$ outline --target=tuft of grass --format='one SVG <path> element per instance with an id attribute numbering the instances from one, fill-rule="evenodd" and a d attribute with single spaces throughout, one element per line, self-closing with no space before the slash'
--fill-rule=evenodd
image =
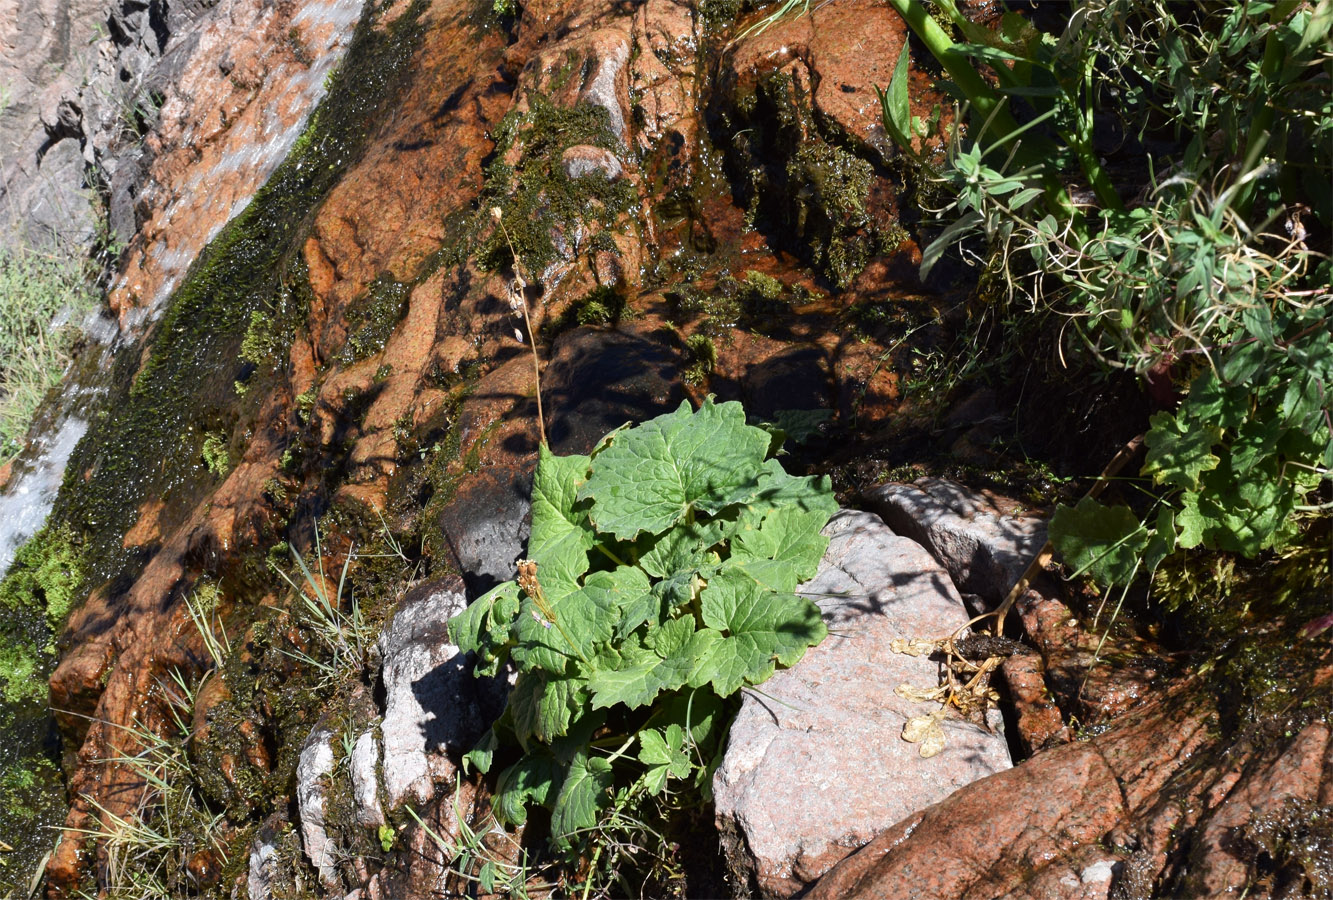
<path id="1" fill-rule="evenodd" d="M 59 323 L 59 319 L 71 320 L 94 304 L 96 295 L 88 277 L 87 268 L 81 260 L 33 251 L 0 249 L 0 466 L 15 456 L 22 449 L 27 430 L 45 395 L 59 380 L 66 367 L 78 335 L 77 327 Z"/>

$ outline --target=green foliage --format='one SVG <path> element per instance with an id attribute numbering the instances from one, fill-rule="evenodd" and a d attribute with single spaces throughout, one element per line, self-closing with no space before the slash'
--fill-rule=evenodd
<path id="1" fill-rule="evenodd" d="M 231 471 L 232 465 L 226 435 L 220 432 L 207 432 L 203 439 L 201 453 L 206 468 L 214 475 L 220 478 L 224 477 Z"/>
<path id="2" fill-rule="evenodd" d="M 95 294 L 80 261 L 30 251 L 0 249 L 0 465 L 15 456 L 22 447 L 29 425 L 47 391 L 57 382 L 69 361 L 69 353 L 78 334 L 78 328 L 53 324 L 60 313 L 73 320 L 94 304 Z"/>
<path id="3" fill-rule="evenodd" d="M 717 353 L 715 345 L 711 337 L 704 333 L 695 333 L 686 339 L 686 351 L 691 362 L 682 373 L 682 380 L 687 384 L 702 384 L 717 366 Z"/>
<path id="4" fill-rule="evenodd" d="M 586 101 L 569 108 L 559 106 L 542 94 L 532 94 L 527 112 L 510 111 L 496 128 L 494 160 L 487 166 L 483 206 L 500 206 L 506 230 L 496 228 L 479 254 L 484 265 L 495 270 L 512 264 L 514 252 L 527 276 L 532 278 L 569 250 L 553 244 L 552 234 L 598 231 L 587 226 L 595 222 L 604 230 L 613 226 L 620 213 L 632 208 L 637 199 L 634 188 L 626 179 L 568 178 L 561 161 L 563 152 L 571 146 L 588 144 L 616 153 L 622 150 L 622 141 L 612 128 L 607 110 Z M 522 153 L 514 166 L 506 162 L 514 145 L 521 145 Z"/>
<path id="5" fill-rule="evenodd" d="M 791 666 L 827 634 L 816 605 L 794 593 L 799 583 L 813 576 L 828 541 L 819 533 L 837 506 L 827 479 L 789 476 L 768 454 L 771 435 L 746 423 L 739 403 L 714 404 L 711 398 L 695 413 L 685 403 L 675 412 L 607 436 L 589 456 L 555 457 L 543 448 L 534 479 L 530 559 L 520 562 L 520 580 L 499 585 L 450 622 L 451 637 L 462 648 L 477 653 L 479 674 L 493 674 L 508 660 L 520 671 L 505 713 L 467 759 L 486 772 L 504 747 L 518 745 L 523 755 L 498 776 L 496 816 L 511 825 L 524 822 L 531 804 L 551 809 L 553 843 L 565 849 L 610 807 L 618 769 L 628 765 L 637 773 L 631 789 L 657 795 L 671 778 L 704 787 L 722 740 L 724 698 L 770 677 L 777 666 Z M 626 756 L 638 741 L 637 767 Z"/>
<path id="6" fill-rule="evenodd" d="M 0 609 L 7 610 L 10 616 L 19 610 L 37 611 L 44 615 L 48 628 L 58 632 L 84 585 L 84 566 L 81 552 L 69 528 L 48 526 L 28 540 L 18 551 L 8 573 L 0 584 Z"/>
<path id="7" fill-rule="evenodd" d="M 940 5 L 969 43 L 953 44 L 913 0 L 893 0 L 954 79 L 953 91 L 991 124 L 985 140 L 965 148 L 956 134 L 944 180 L 954 195 L 953 220 L 922 254 L 926 272 L 962 239 L 983 237 L 1012 297 L 1025 294 L 1032 310 L 1049 309 L 1067 317 L 1083 348 L 1104 364 L 1173 379 L 1183 394 L 1177 409 L 1153 415 L 1146 434 L 1147 458 L 1141 474 L 1151 482 L 1146 516 L 1088 501 L 1056 515 L 1051 538 L 1072 566 L 1104 582 L 1123 582 L 1154 567 L 1174 551 L 1202 548 L 1253 556 L 1289 546 L 1304 515 L 1326 511 L 1333 468 L 1333 424 L 1328 413 L 1333 377 L 1333 268 L 1316 241 L 1326 241 L 1333 217 L 1327 186 L 1333 175 L 1333 107 L 1327 101 L 1333 4 L 1172 5 L 1156 0 L 1120 0 L 1074 14 L 1063 36 L 1047 35 L 1008 15 L 995 33 L 974 27 L 945 0 Z M 1090 147 L 1094 124 L 1114 120 L 1134 136 L 1174 128 L 1179 150 L 1170 178 L 1142 160 L 1151 181 L 1128 210 Z M 902 143 L 910 136 L 904 60 L 883 98 L 886 128 Z M 1063 184 L 1078 171 L 1097 197 L 1099 208 L 1074 210 Z M 963 71 L 968 59 L 991 67 L 998 89 Z M 1009 106 L 1026 105 L 1029 123 L 1018 130 Z"/>

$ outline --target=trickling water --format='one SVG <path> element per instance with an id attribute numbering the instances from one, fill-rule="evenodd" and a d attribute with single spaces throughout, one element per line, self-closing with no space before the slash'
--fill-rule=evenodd
<path id="1" fill-rule="evenodd" d="M 87 429 L 87 422 L 75 415 L 67 415 L 47 434 L 37 439 L 29 467 L 15 477 L 0 495 L 0 577 L 7 571 L 19 546 L 41 528 L 51 508 L 62 480 L 65 466 L 74 448 Z"/>
<path id="2" fill-rule="evenodd" d="M 215 145 L 200 151 L 200 164 L 191 166 L 166 186 L 171 198 L 146 231 L 152 232 L 138 261 L 132 263 L 112 287 L 112 294 L 139 297 L 124 312 L 123 325 L 136 335 L 142 326 L 160 317 L 168 300 L 201 250 L 219 234 L 226 223 L 245 210 L 254 194 L 289 153 L 306 126 L 306 116 L 325 96 L 329 76 L 344 57 L 356 23 L 362 15 L 365 0 L 321 0 L 305 3 L 288 24 L 302 49 L 304 65 L 280 63 L 265 75 L 263 88 Z M 201 141 L 199 122 L 182 135 L 183 146 L 192 147 Z"/>

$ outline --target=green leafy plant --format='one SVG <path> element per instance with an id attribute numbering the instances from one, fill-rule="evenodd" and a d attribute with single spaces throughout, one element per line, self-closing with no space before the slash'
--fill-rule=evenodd
<path id="1" fill-rule="evenodd" d="M 813 576 L 828 542 L 819 532 L 837 507 L 827 478 L 789 476 L 773 458 L 774 435 L 747 424 L 740 403 L 714 404 L 710 397 L 696 413 L 687 406 L 636 427 L 610 433 L 589 456 L 556 457 L 543 446 L 534 479 L 530 558 L 519 563 L 519 579 L 496 587 L 451 621 L 450 634 L 460 647 L 478 654 L 478 675 L 493 675 L 511 661 L 519 672 L 505 712 L 467 759 L 488 772 L 497 753 L 516 746 L 522 756 L 499 775 L 494 805 L 497 817 L 507 824 L 523 824 L 531 804 L 550 809 L 553 844 L 565 850 L 609 808 L 619 771 L 631 772 L 635 788 L 656 794 L 675 778 L 705 789 L 724 734 L 724 699 L 771 676 L 777 667 L 793 665 L 827 634 L 817 606 L 795 592 L 799 583 Z"/>
<path id="2" fill-rule="evenodd" d="M 1300 531 L 1300 517 L 1325 512 L 1333 466 L 1333 424 L 1328 413 L 1333 377 L 1333 289 L 1326 241 L 1333 215 L 1326 185 L 1333 174 L 1333 109 L 1327 104 L 1333 3 L 1268 2 L 1200 7 L 1141 0 L 1113 0 L 1076 9 L 1062 35 L 1045 34 L 1011 13 L 993 31 L 971 24 L 948 0 L 936 4 L 964 42 L 955 42 L 918 0 L 891 0 L 953 81 L 945 87 L 973 111 L 970 144 L 955 130 L 945 170 L 936 177 L 955 198 L 943 212 L 952 220 L 922 254 L 926 272 L 952 248 L 979 236 L 987 246 L 986 263 L 1032 311 L 1060 314 L 1083 350 L 1108 367 L 1132 369 L 1175 384 L 1181 396 L 1177 408 L 1153 414 L 1146 432 L 1146 503 L 1134 510 L 1088 499 L 1054 514 L 1050 536 L 1071 566 L 1103 583 L 1126 585 L 1178 550 L 1205 548 L 1250 556 L 1287 547 Z M 1173 130 L 1180 155 L 1169 170 L 1145 154 L 1141 165 L 1150 183 L 1126 204 L 1091 142 L 1096 125 L 1111 123 L 1138 138 Z M 905 50 L 882 97 L 885 127 L 924 167 L 928 162 L 913 151 Z M 1096 202 L 1075 208 L 1067 182 L 1086 184 Z"/>

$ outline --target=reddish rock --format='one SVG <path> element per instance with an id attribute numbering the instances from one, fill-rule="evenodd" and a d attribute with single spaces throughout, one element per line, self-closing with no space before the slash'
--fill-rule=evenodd
<path id="1" fill-rule="evenodd" d="M 157 128 L 150 138 L 155 157 L 150 172 L 150 183 L 144 187 L 149 215 L 130 245 L 127 264 L 112 288 L 108 301 L 124 323 L 137 322 L 164 302 L 202 249 L 245 204 L 281 161 L 302 130 L 307 115 L 323 92 L 324 78 L 341 57 L 361 8 L 360 0 L 323 0 L 305 5 L 234 2 L 199 34 L 179 77 L 169 86 Z M 231 61 L 230 74 L 220 71 L 219 59 Z"/>
<path id="2" fill-rule="evenodd" d="M 564 150 L 561 157 L 562 168 L 568 178 L 574 179 L 591 176 L 603 177 L 609 181 L 620 177 L 623 171 L 619 161 L 610 151 L 598 147 L 585 145 L 575 145 Z"/>
<path id="3" fill-rule="evenodd" d="M 992 898 L 1006 895 L 1080 897 L 1083 893 L 1027 894 L 1024 886 L 1051 869 L 1058 883 L 1068 879 L 1081 890 L 1084 871 L 1075 868 L 1069 857 L 1081 847 L 1098 842 L 1143 801 L 1154 796 L 1192 754 L 1207 745 L 1212 709 L 1178 691 L 1172 697 L 1161 698 L 1110 735 L 1048 751 L 1012 769 L 970 785 L 941 802 L 898 823 L 831 870 L 808 895 L 811 899 L 896 896 L 904 898 Z"/>
<path id="4" fill-rule="evenodd" d="M 1044 677 L 1044 666 L 1036 654 L 1018 654 L 1006 659 L 999 669 L 1009 690 L 1011 700 L 1017 713 L 1017 732 L 1028 754 L 1070 741 L 1071 734 L 1063 719 L 1060 709 L 1050 696 Z"/>

